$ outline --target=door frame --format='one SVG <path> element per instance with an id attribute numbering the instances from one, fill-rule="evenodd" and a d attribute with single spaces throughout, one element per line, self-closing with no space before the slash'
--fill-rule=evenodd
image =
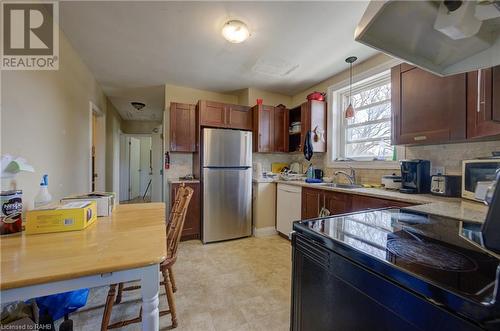
<path id="1" fill-rule="evenodd" d="M 132 137 L 137 138 L 146 137 L 150 137 L 153 141 L 153 135 L 157 134 L 161 134 L 161 129 L 160 132 L 145 133 L 141 133 L 133 134 L 120 132 L 120 145 L 122 142 L 122 138 L 126 139 Z M 163 183 L 165 179 L 163 171 L 163 162 L 162 162 L 159 169 L 160 173 L 161 179 L 160 183 L 156 184 L 160 186 L 160 202 L 164 201 Z M 129 163 L 126 171 L 123 167 L 121 163 L 119 168 L 120 170 L 120 178 L 122 178 L 122 170 L 128 172 L 127 178 L 128 178 L 127 185 L 130 189 L 130 152 L 126 161 Z M 120 197 L 121 200 L 130 200 L 130 191 L 126 191 L 128 192 L 127 197 L 129 199 L 123 199 Z M 161 154 L 163 159 L 163 139 L 162 138 L 161 150 Z M 152 158 L 153 165 L 154 163 L 154 155 Z M 129 148 L 128 144 L 125 148 Z M 120 162 L 122 162 L 122 158 L 120 158 Z M 154 165 L 152 169 L 155 169 Z M 150 189 L 152 193 L 152 188 L 150 188 Z M 121 180 L 120 183 L 121 186 Z M 121 146 L 120 149 L 121 151 Z M 121 188 L 120 191 L 121 193 Z"/>
<path id="2" fill-rule="evenodd" d="M 103 192 L 105 190 L 105 157 L 106 153 L 105 130 L 106 119 L 105 114 L 93 101 L 89 101 L 88 126 L 89 137 L 88 146 L 89 146 L 88 151 L 89 151 L 88 158 L 88 189 L 90 193 L 92 190 L 92 178 L 93 174 L 92 169 L 92 158 L 93 138 L 94 132 L 93 119 L 93 115 L 97 116 L 96 117 L 96 123 L 98 122 L 97 128 L 101 128 L 102 129 L 99 136 L 101 139 L 99 146 L 99 154 L 96 149 L 96 155 L 98 154 L 101 156 L 102 160 L 100 160 L 99 165 L 104 165 L 101 170 L 99 181 L 103 183 L 104 185 L 102 188 Z M 97 161 L 95 165 L 97 168 Z M 98 188 L 95 190 L 99 190 Z"/>

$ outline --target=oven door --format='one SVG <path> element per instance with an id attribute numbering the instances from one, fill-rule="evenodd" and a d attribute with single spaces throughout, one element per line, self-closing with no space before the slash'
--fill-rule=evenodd
<path id="1" fill-rule="evenodd" d="M 500 166 L 500 160 L 494 159 L 496 160 L 471 160 L 463 161 L 462 172 L 462 197 L 465 198 L 478 201 L 482 201 L 475 197 L 475 193 L 478 182 L 486 182 L 495 180 L 496 171 Z"/>

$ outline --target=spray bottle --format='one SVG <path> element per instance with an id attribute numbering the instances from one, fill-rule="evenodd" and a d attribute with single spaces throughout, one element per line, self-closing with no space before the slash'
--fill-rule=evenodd
<path id="1" fill-rule="evenodd" d="M 48 190 L 48 176 L 46 173 L 42 178 L 40 185 L 40 188 L 37 194 L 34 199 L 34 207 L 37 208 L 48 204 L 52 201 L 52 197 Z"/>

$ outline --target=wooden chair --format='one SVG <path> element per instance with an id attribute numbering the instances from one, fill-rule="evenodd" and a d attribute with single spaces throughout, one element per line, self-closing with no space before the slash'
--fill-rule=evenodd
<path id="1" fill-rule="evenodd" d="M 173 293 L 177 291 L 172 267 L 176 261 L 177 257 L 177 251 L 185 221 L 187 210 L 193 193 L 193 189 L 182 184 L 177 191 L 174 203 L 169 216 L 169 221 L 167 225 L 167 238 L 166 242 L 167 248 L 167 255 L 166 260 L 161 263 L 160 268 L 163 277 L 163 281 L 159 284 L 165 287 L 166 296 L 169 309 L 160 312 L 160 316 L 171 313 L 172 327 L 177 327 L 177 322 L 175 302 Z M 131 286 L 125 287 L 123 283 L 111 285 L 108 291 L 106 302 L 101 325 L 101 331 L 125 326 L 134 323 L 142 322 L 142 306 L 138 317 L 131 319 L 118 322 L 109 325 L 109 321 L 111 316 L 113 305 L 121 303 L 123 292 L 140 289 L 140 286 Z"/>

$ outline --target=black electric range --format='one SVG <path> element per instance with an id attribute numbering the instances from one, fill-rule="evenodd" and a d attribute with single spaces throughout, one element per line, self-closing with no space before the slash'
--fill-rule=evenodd
<path id="1" fill-rule="evenodd" d="M 411 329 L 431 329 L 452 326 L 456 329 L 500 329 L 500 258 L 481 247 L 480 225 L 472 223 L 466 224 L 457 220 L 406 211 L 398 209 L 384 209 L 302 221 L 294 223 L 293 245 L 294 249 L 294 276 L 301 276 L 308 271 L 303 267 L 306 260 L 314 262 L 328 272 L 329 287 L 339 278 L 355 290 L 351 295 L 360 292 L 367 296 L 366 303 L 352 308 L 370 310 L 370 301 L 384 308 L 372 318 L 384 322 L 389 317 L 402 320 L 394 325 Z M 324 323 L 319 323 L 317 318 L 311 321 L 310 327 L 299 327 L 308 323 L 302 306 L 300 317 L 292 316 L 293 329 L 323 329 L 365 325 L 357 320 L 344 320 L 339 317 L 326 318 Z M 297 298 L 297 293 L 304 297 L 310 283 L 302 281 L 302 285 L 294 281 L 294 294 L 295 316 L 301 298 Z M 345 309 L 349 304 L 342 306 L 342 299 L 324 298 L 325 305 L 337 300 L 334 309 Z M 433 316 L 434 321 L 425 321 L 424 312 L 427 308 L 427 316 Z M 333 293 L 343 293 L 341 283 Z M 393 329 L 388 323 L 380 329 Z M 405 291 L 400 293 L 390 286 L 394 286 Z M 368 313 L 365 317 L 369 326 L 371 321 Z M 391 311 L 385 318 L 384 311 Z M 381 291 L 372 290 L 373 285 Z M 346 317 L 350 311 L 344 311 Z"/>

